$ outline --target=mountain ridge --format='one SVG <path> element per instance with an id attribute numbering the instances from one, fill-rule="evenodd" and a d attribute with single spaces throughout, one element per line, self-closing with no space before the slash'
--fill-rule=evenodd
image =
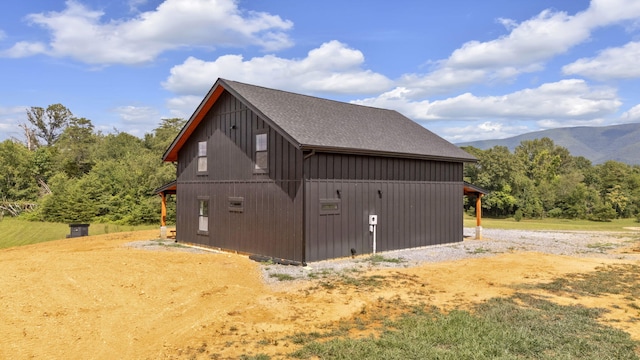
<path id="1" fill-rule="evenodd" d="M 613 160 L 633 165 L 640 165 L 640 123 L 625 124 L 600 127 L 594 127 L 582 126 L 551 129 L 527 133 L 512 137 L 503 139 L 482 140 L 469 142 L 456 143 L 457 146 L 472 146 L 484 150 L 497 146 L 506 146 L 511 152 L 523 141 L 547 137 L 553 140 L 556 145 L 567 148 L 572 156 L 582 156 L 588 159 L 594 164 L 598 164 Z"/>

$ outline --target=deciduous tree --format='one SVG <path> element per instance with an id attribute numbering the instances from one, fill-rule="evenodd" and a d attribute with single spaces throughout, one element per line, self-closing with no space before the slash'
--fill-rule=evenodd
<path id="1" fill-rule="evenodd" d="M 27 110 L 27 120 L 35 127 L 34 132 L 36 137 L 42 140 L 46 146 L 51 146 L 56 142 L 68 124 L 73 115 L 70 110 L 61 104 L 52 104 L 45 109 L 41 107 L 32 107 Z"/>

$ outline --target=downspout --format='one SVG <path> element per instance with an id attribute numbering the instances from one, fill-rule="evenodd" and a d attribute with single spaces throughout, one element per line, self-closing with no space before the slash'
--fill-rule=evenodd
<path id="1" fill-rule="evenodd" d="M 315 155 L 316 151 L 314 148 L 310 153 L 304 156 L 303 161 L 303 163 L 305 159 L 306 160 L 312 156 Z"/>
<path id="2" fill-rule="evenodd" d="M 306 181 L 305 164 L 306 160 L 315 155 L 315 148 L 311 152 L 303 157 L 303 161 L 302 168 L 303 172 L 301 180 L 302 182 L 302 197 L 303 195 L 302 203 L 303 201 L 302 207 L 303 205 L 302 213 L 303 217 L 302 252 L 302 265 L 307 267 L 306 258 L 306 241 L 307 219 L 307 212 L 306 203 L 307 205 Z"/>

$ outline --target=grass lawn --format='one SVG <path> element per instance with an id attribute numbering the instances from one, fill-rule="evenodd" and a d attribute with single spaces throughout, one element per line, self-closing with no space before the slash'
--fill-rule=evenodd
<path id="1" fill-rule="evenodd" d="M 473 312 L 455 310 L 445 314 L 433 309 L 425 311 L 417 306 L 413 311 L 394 321 L 387 321 L 381 336 L 358 339 L 343 337 L 334 338 L 328 341 L 311 341 L 291 355 L 296 358 L 345 359 L 547 359 L 638 359 L 634 350 L 638 344 L 622 331 L 599 323 L 597 319 L 603 310 L 572 306 L 558 305 L 541 298 L 524 294 L 516 294 L 509 298 L 495 298 L 476 307 Z"/>
<path id="2" fill-rule="evenodd" d="M 508 229 L 531 230 L 555 230 L 586 231 L 626 231 L 624 227 L 640 227 L 640 224 L 634 218 L 624 219 L 616 219 L 609 222 L 601 222 L 585 220 L 575 220 L 550 218 L 542 219 L 524 219 L 518 222 L 511 218 L 502 219 L 488 218 L 482 217 L 482 227 L 488 229 Z M 465 214 L 464 219 L 464 227 L 476 227 L 476 218 Z"/>
<path id="3" fill-rule="evenodd" d="M 17 246 L 33 244 L 47 241 L 63 239 L 71 232 L 68 224 L 58 223 L 34 222 L 7 217 L 0 221 L 0 249 Z M 154 229 L 159 227 L 159 225 L 123 226 L 124 225 L 104 224 L 90 224 L 89 229 L 89 235 L 96 235 L 119 232 Z"/>
<path id="4" fill-rule="evenodd" d="M 579 305 L 559 305 L 548 300 L 548 296 L 517 292 L 511 296 L 491 299 L 474 307 L 471 311 L 455 310 L 445 313 L 436 308 L 423 305 L 399 303 L 395 306 L 405 306 L 405 314 L 394 320 L 383 314 L 376 314 L 376 318 L 382 318 L 383 326 L 379 335 L 362 338 L 350 338 L 349 333 L 350 329 L 371 327 L 366 318 L 340 324 L 340 329 L 333 329 L 326 333 L 298 333 L 290 339 L 293 343 L 304 346 L 290 355 L 295 358 L 309 359 L 504 359 L 639 359 L 640 342 L 633 340 L 627 333 L 597 321 L 608 310 L 597 308 L 589 308 Z M 598 268 L 594 274 L 571 274 L 547 284 L 528 285 L 528 287 L 580 295 L 618 294 L 631 302 L 640 296 L 640 281 L 635 275 L 640 269 L 639 265 L 617 265 Z"/>

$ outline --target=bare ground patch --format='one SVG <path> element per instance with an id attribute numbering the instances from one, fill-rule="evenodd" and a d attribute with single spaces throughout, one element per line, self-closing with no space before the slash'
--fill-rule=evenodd
<path id="1" fill-rule="evenodd" d="M 0 251 L 0 335 L 3 339 L 0 358 L 130 358 L 134 359 L 183 358 L 233 358 L 263 354 L 276 358 L 283 357 L 300 347 L 298 336 L 303 333 L 367 336 L 376 333 L 380 321 L 400 314 L 417 304 L 448 310 L 466 308 L 495 297 L 509 296 L 529 284 L 529 292 L 546 296 L 557 302 L 610 309 L 602 321 L 626 331 L 639 340 L 637 302 L 621 294 L 601 294 L 594 296 L 536 288 L 537 284 L 550 283 L 569 274 L 593 274 L 598 267 L 624 264 L 639 265 L 640 257 L 635 253 L 615 253 L 622 248 L 637 246 L 636 239 L 614 234 L 589 237 L 579 234 L 582 252 L 575 252 L 570 241 L 555 233 L 542 234 L 508 245 L 507 240 L 491 239 L 473 243 L 465 240 L 456 251 L 466 256 L 435 261 L 406 259 L 402 262 L 371 262 L 364 258 L 339 260 L 355 266 L 312 266 L 313 270 L 285 267 L 286 271 L 303 271 L 296 279 L 280 281 L 265 274 L 286 272 L 276 265 L 261 265 L 243 256 L 223 253 L 197 252 L 164 244 L 135 247 L 125 244 L 157 237 L 156 231 L 69 239 Z M 535 250 L 545 238 L 562 250 L 556 252 Z M 423 249 L 425 258 L 437 256 L 434 249 Z M 402 254 L 384 253 L 386 259 L 403 258 Z"/>

